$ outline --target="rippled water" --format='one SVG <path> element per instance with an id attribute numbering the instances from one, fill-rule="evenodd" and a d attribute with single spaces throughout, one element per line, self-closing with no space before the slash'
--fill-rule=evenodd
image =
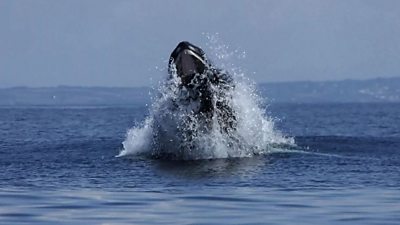
<path id="1" fill-rule="evenodd" d="M 0 220 L 0 224 L 204 224 L 216 223 L 235 224 L 242 223 L 281 224 L 398 224 L 400 220 L 400 104 L 272 104 L 267 110 L 269 115 L 279 118 L 276 124 L 279 130 L 295 138 L 298 148 L 277 150 L 269 154 L 248 158 L 191 161 L 176 161 L 158 160 L 137 156 L 122 158 L 114 157 L 120 152 L 127 130 L 144 119 L 148 111 L 145 107 L 128 107 L 0 108 Z"/>

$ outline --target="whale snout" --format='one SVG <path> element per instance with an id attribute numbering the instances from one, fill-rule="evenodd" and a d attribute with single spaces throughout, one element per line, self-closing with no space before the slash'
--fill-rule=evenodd
<path id="1" fill-rule="evenodd" d="M 177 75 L 181 78 L 183 84 L 189 83 L 195 74 L 202 74 L 206 69 L 208 64 L 206 58 L 204 51 L 200 48 L 186 41 L 182 41 L 184 42 L 180 42 L 171 54 L 170 59 L 170 68 L 174 64 L 176 68 Z"/>

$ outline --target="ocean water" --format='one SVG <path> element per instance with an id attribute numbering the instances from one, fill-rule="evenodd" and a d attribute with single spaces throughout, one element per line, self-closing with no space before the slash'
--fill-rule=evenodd
<path id="1" fill-rule="evenodd" d="M 142 123 L 149 114 L 148 107 L 139 105 L 130 107 L 0 107 L 0 224 L 400 224 L 400 104 L 285 104 L 271 103 L 265 112 L 274 119 L 275 128 L 283 134 L 294 139 L 296 146 L 249 157 L 199 160 L 167 160 L 150 158 L 142 155 L 131 155 L 127 157 L 116 157 L 121 151 L 129 129 Z"/>

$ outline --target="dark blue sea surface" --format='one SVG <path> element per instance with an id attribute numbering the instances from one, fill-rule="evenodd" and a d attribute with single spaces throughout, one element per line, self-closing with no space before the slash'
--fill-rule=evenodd
<path id="1" fill-rule="evenodd" d="M 146 158 L 142 156 L 117 158 L 128 129 L 142 122 L 148 113 L 148 108 L 144 106 L 130 107 L 0 107 L 0 224 L 400 224 L 400 104 L 272 104 L 266 109 L 269 115 L 276 118 L 276 127 L 285 134 L 294 138 L 298 147 L 249 158 L 222 159 L 189 161 L 172 161 Z"/>

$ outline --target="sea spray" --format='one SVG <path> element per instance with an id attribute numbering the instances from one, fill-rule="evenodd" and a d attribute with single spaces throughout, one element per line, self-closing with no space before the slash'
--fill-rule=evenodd
<path id="1" fill-rule="evenodd" d="M 235 114 L 236 128 L 229 132 L 224 132 L 217 120 L 217 110 L 214 111 L 210 121 L 207 125 L 202 118 L 194 112 L 198 111 L 199 103 L 195 101 L 187 102 L 187 96 L 191 93 L 180 85 L 180 79 L 174 70 L 170 71 L 173 76 L 160 84 L 157 88 L 159 95 L 153 99 L 148 118 L 140 126 L 134 127 L 128 131 L 126 139 L 123 143 L 123 148 L 118 156 L 143 154 L 154 157 L 189 160 L 240 157 L 249 157 L 270 152 L 276 145 L 290 145 L 294 143 L 293 139 L 285 137 L 275 129 L 273 120 L 265 114 L 265 110 L 262 106 L 262 100 L 256 92 L 255 85 L 246 78 L 241 70 L 232 64 L 227 63 L 236 53 L 229 52 L 226 46 L 219 43 L 218 38 L 209 35 L 209 49 L 216 58 L 217 67 L 225 70 L 234 78 L 234 88 L 225 91 L 232 92 L 223 95 L 213 94 L 214 98 L 223 96 L 231 104 Z M 211 87 L 211 90 L 218 91 L 218 87 Z M 214 103 L 218 100 L 214 99 Z"/>

